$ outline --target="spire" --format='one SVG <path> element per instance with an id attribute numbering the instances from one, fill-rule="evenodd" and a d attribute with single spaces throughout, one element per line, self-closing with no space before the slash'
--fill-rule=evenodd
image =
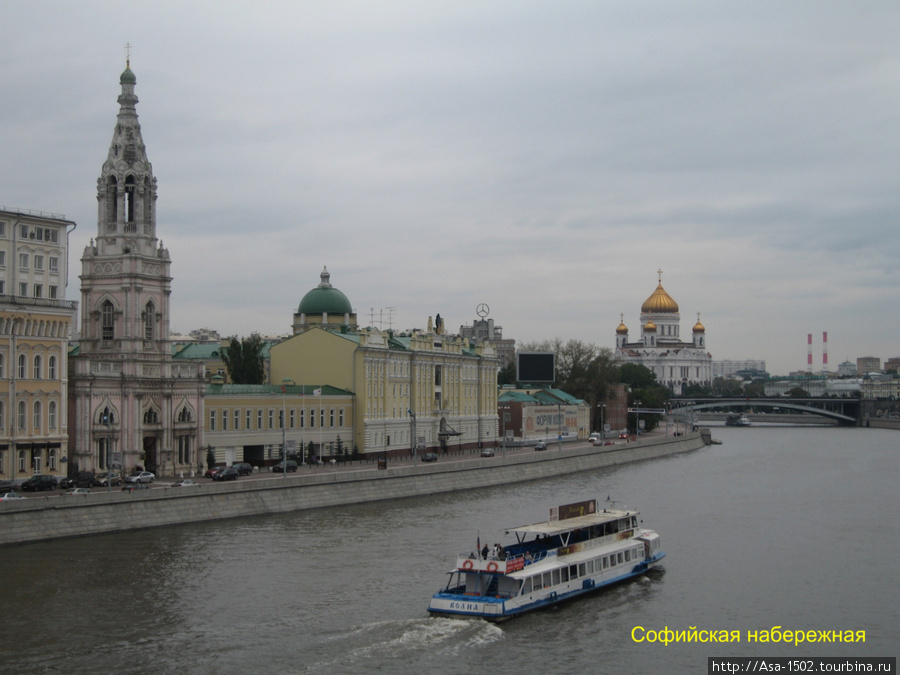
<path id="1" fill-rule="evenodd" d="M 130 66 L 130 50 L 126 59 L 126 68 L 120 76 L 121 92 L 117 100 L 120 106 L 107 158 L 102 167 L 97 186 L 99 211 L 98 240 L 102 254 L 135 253 L 148 256 L 156 256 L 156 241 L 155 237 L 157 184 L 147 155 L 136 108 L 139 99 L 135 94 L 136 77 Z"/>

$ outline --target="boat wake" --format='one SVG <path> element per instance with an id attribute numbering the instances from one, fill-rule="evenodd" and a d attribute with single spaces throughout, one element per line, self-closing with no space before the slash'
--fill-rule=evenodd
<path id="1" fill-rule="evenodd" d="M 322 672 L 328 667 L 332 672 L 353 666 L 353 670 L 363 667 L 370 660 L 376 662 L 395 661 L 408 666 L 415 661 L 428 661 L 453 657 L 466 650 L 492 644 L 503 638 L 503 631 L 496 625 L 481 621 L 426 617 L 419 619 L 395 620 L 371 623 L 355 627 L 330 639 L 322 650 L 328 654 L 305 665 L 304 672 Z"/>

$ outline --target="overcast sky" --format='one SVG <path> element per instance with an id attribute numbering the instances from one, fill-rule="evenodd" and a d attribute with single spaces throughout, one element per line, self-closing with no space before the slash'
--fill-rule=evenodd
<path id="1" fill-rule="evenodd" d="M 475 319 L 475 307 L 484 301 L 506 337 L 522 342 L 562 337 L 613 348 L 620 315 L 637 338 L 640 306 L 656 287 L 659 268 L 664 286 L 680 306 L 682 336 L 688 336 L 699 311 L 714 359 L 764 359 L 773 375 L 806 367 L 808 333 L 814 333 L 815 367 L 821 367 L 822 331 L 829 331 L 829 366 L 862 356 L 900 357 L 900 190 L 900 2 L 759 1 L 409 2 L 31 2 L 0 1 L 4 37 L 0 51 L 0 206 L 62 213 L 79 224 L 71 239 L 67 298 L 78 300 L 82 249 L 97 231 L 96 183 L 115 127 L 126 43 L 130 43 L 143 136 L 159 187 L 157 232 L 173 259 L 172 330 L 212 327 L 224 335 L 287 334 L 302 295 L 317 285 L 323 265 L 354 306 L 362 326 L 423 327 L 438 312 L 451 332 Z"/>

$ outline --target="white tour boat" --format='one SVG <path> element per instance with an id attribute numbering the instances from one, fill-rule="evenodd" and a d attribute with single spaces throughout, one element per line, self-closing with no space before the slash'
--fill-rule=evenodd
<path id="1" fill-rule="evenodd" d="M 598 511 L 597 499 L 551 508 L 549 521 L 508 529 L 507 534 L 514 533 L 516 541 L 508 546 L 460 554 L 445 588 L 433 595 L 428 610 L 432 614 L 455 617 L 478 617 L 493 621 L 498 621 L 532 610 L 552 605 L 643 573 L 658 564 L 665 554 L 661 549 L 659 534 L 640 526 L 637 511 L 615 508 L 613 503 L 607 501 L 607 508 Z"/>

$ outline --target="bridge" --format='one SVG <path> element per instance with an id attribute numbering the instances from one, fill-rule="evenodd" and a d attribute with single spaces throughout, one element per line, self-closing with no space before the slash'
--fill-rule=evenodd
<path id="1" fill-rule="evenodd" d="M 695 411 L 702 410 L 728 412 L 745 412 L 749 410 L 767 409 L 781 413 L 818 415 L 835 421 L 842 425 L 853 426 L 858 424 L 860 412 L 860 401 L 856 398 L 814 397 L 794 398 L 765 398 L 723 397 L 717 398 L 693 397 L 670 399 L 672 415 L 683 415 Z"/>

